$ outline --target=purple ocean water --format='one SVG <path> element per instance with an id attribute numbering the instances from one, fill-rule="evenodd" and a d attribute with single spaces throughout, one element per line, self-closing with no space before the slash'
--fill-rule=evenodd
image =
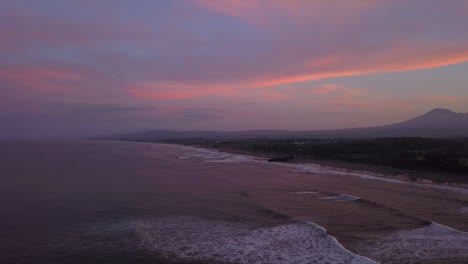
<path id="1" fill-rule="evenodd" d="M 105 141 L 21 142 L 0 142 L 0 263 L 267 263 L 468 263 L 468 190 L 458 186 L 415 183 L 380 177 L 362 172 L 350 172 L 308 164 L 272 164 L 258 158 L 173 145 Z"/>

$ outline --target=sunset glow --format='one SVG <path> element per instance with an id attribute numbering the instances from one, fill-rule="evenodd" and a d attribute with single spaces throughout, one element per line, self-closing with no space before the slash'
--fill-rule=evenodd
<path id="1" fill-rule="evenodd" d="M 0 136 L 27 135 L 40 119 L 44 136 L 60 135 L 71 136 L 132 131 L 140 129 L 209 129 L 232 130 L 255 129 L 317 129 L 375 125 L 397 122 L 439 106 L 461 112 L 468 112 L 468 33 L 468 6 L 466 1 L 376 1 L 372 0 L 332 1 L 275 1 L 260 0 L 238 1 L 227 0 L 213 1 L 198 0 L 188 1 L 75 1 L 71 2 L 46 0 L 39 3 L 24 1 L 3 1 L 0 5 L 0 110 L 0 123 L 8 122 L 8 128 Z M 97 113 L 73 111 L 73 105 L 118 105 L 125 109 L 140 107 L 142 111 L 129 111 L 121 117 L 105 111 Z M 191 120 L 189 115 L 181 115 L 188 110 L 210 112 Z M 344 113 L 339 119 L 335 113 Z"/>

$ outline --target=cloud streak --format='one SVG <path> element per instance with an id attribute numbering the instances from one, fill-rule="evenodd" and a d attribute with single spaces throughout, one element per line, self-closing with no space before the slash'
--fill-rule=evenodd
<path id="1" fill-rule="evenodd" d="M 191 120 L 212 120 L 227 127 L 236 124 L 243 126 L 259 125 L 267 118 L 274 125 L 278 111 L 298 117 L 301 113 L 318 109 L 329 109 L 335 111 L 374 109 L 386 110 L 396 107 L 410 111 L 410 102 L 424 106 L 440 104 L 465 106 L 467 97 L 460 86 L 466 82 L 465 68 L 461 67 L 443 85 L 450 93 L 425 89 L 432 84 L 411 82 L 402 89 L 391 87 L 393 75 L 381 79 L 385 90 L 379 89 L 381 83 L 375 82 L 371 85 L 352 83 L 349 78 L 369 78 L 382 73 L 405 72 L 466 63 L 468 59 L 468 37 L 466 30 L 468 11 L 466 1 L 412 0 L 313 0 L 284 1 L 280 0 L 236 0 L 140 1 L 76 1 L 44 0 L 39 4 L 27 1 L 0 1 L 0 109 L 11 112 L 41 111 L 48 102 L 75 102 L 56 107 L 71 113 L 130 112 L 141 117 L 141 125 L 145 122 L 182 128 Z M 224 111 L 221 119 L 216 112 L 193 110 L 198 109 L 229 109 L 233 111 Z M 248 122 L 234 116 L 237 112 L 247 117 L 249 111 L 253 113 Z M 397 98 L 393 103 L 385 99 L 389 95 Z M 151 111 L 150 105 L 158 105 L 158 111 Z M 350 83 L 340 82 L 339 79 L 347 79 Z M 447 71 L 440 67 L 439 73 Z"/>
<path id="2" fill-rule="evenodd" d="M 66 103 L 57 102 L 51 103 L 49 105 L 50 110 L 63 111 L 81 112 L 96 113 L 123 112 L 146 111 L 150 111 L 157 110 L 157 107 L 151 106 L 132 105 L 116 104 L 102 104 L 80 103 Z"/>
<path id="3" fill-rule="evenodd" d="M 33 52 L 51 54 L 46 60 L 34 56 L 30 58 L 18 56 L 22 64 L 34 63 L 40 66 L 53 61 L 67 64 L 79 64 L 93 70 L 101 79 L 124 78 L 120 85 L 108 83 L 100 86 L 111 86 L 138 97 L 176 99 L 215 95 L 223 92 L 230 94 L 231 89 L 243 89 L 306 81 L 330 77 L 356 75 L 371 73 L 407 71 L 453 64 L 468 60 L 468 38 L 462 25 L 468 24 L 468 19 L 461 10 L 466 9 L 461 0 L 442 4 L 438 1 L 378 1 L 368 0 L 338 1 L 267 1 L 257 0 L 241 1 L 221 0 L 217 1 L 197 1 L 164 6 L 169 13 L 158 21 L 143 14 L 139 20 L 132 20 L 127 24 L 116 18 L 126 15 L 123 5 L 114 5 L 107 14 L 102 8 L 97 8 L 91 19 L 84 19 L 71 14 L 69 18 L 61 14 L 45 14 L 39 10 L 25 10 L 18 7 L 4 8 L 0 30 L 7 41 L 2 44 L 2 53 L 20 54 Z M 59 84 L 42 84 L 33 76 L 26 76 L 25 80 L 20 80 L 3 68 L 12 65 L 0 65 L 0 77 L 13 79 L 19 83 L 38 82 L 37 88 L 45 90 L 58 90 Z M 230 17 L 224 20 L 223 28 L 206 25 L 213 20 L 219 19 L 219 15 Z M 44 71 L 40 77 L 63 79 L 63 75 L 54 76 Z M 175 20 L 168 17 L 186 14 L 187 20 Z M 424 14 L 417 12 L 423 5 L 427 7 Z M 160 8 L 157 3 L 149 3 L 150 8 Z M 152 27 L 150 22 L 162 22 L 160 26 Z M 61 52 L 50 52 L 51 47 Z M 64 6 L 64 12 L 72 12 Z"/>

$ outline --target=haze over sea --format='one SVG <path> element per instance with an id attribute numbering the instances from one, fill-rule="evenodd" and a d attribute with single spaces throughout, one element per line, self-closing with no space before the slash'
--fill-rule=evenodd
<path id="1" fill-rule="evenodd" d="M 106 141 L 31 142 L 0 142 L 0 172 L 1 178 L 0 193 L 2 213 L 0 220 L 0 263 L 376 263 L 468 263 L 468 190 L 459 186 L 435 185 L 408 182 L 362 173 L 355 173 L 312 165 L 288 164 L 272 164 L 258 158 L 173 145 Z"/>
<path id="2" fill-rule="evenodd" d="M 112 0 L 0 0 L 0 264 L 312 264 L 468 264 L 468 0 L 142 0 L 134 1 Z"/>

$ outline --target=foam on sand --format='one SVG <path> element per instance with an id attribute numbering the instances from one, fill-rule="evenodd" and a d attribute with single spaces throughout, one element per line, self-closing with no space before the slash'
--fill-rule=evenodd
<path id="1" fill-rule="evenodd" d="M 241 156 L 231 155 L 233 156 L 227 156 L 215 157 L 208 161 L 208 162 L 217 163 L 240 163 L 247 162 L 251 161 L 251 159 L 247 157 Z"/>
<path id="2" fill-rule="evenodd" d="M 312 164 L 302 164 L 300 165 L 289 165 L 294 167 L 297 169 L 293 172 L 303 172 L 320 174 L 324 174 L 344 176 L 351 176 L 366 179 L 374 180 L 378 180 L 392 183 L 405 184 L 416 186 L 425 187 L 448 190 L 459 192 L 463 193 L 468 194 L 468 189 L 460 187 L 449 186 L 445 185 L 441 185 L 418 183 L 410 182 L 397 179 L 389 178 L 385 178 L 380 176 L 376 176 L 369 173 L 353 172 L 351 171 L 341 170 L 337 168 L 322 167 L 318 165 Z"/>
<path id="3" fill-rule="evenodd" d="M 351 201 L 355 201 L 360 199 L 362 198 L 346 194 L 337 194 L 337 195 L 322 197 L 318 199 L 323 200 L 331 200 L 341 202 Z"/>
<path id="4" fill-rule="evenodd" d="M 312 195 L 319 194 L 319 192 L 315 191 L 295 191 L 294 193 L 302 195 L 306 195 L 308 194 Z"/>
<path id="5" fill-rule="evenodd" d="M 308 173 L 332 175 L 345 176 L 350 176 L 372 180 L 378 180 L 392 183 L 405 184 L 416 186 L 448 190 L 468 194 L 468 189 L 460 187 L 430 184 L 410 182 L 392 178 L 387 178 L 379 176 L 373 175 L 370 173 L 349 171 L 337 168 L 326 167 L 311 163 L 307 164 L 299 164 L 277 163 L 273 164 L 261 159 L 247 155 L 234 154 L 194 147 L 182 146 L 183 149 L 191 151 L 193 156 L 196 153 L 208 162 L 229 163 L 244 163 L 253 162 L 269 164 L 272 166 L 286 166 L 291 168 L 290 172 L 299 173 Z"/>
<path id="6" fill-rule="evenodd" d="M 341 202 L 352 201 L 360 200 L 361 198 L 359 197 L 347 194 L 337 193 L 339 194 L 322 193 L 317 191 L 313 191 L 306 190 L 302 191 L 293 191 L 291 192 L 296 194 L 303 195 L 321 195 L 325 194 L 328 196 L 324 196 L 317 199 L 324 200 L 328 200 Z"/>
<path id="7" fill-rule="evenodd" d="M 433 222 L 430 225 L 423 227 L 411 230 L 398 231 L 390 234 L 379 237 L 375 240 L 362 243 L 357 248 L 359 252 L 376 260 L 386 263 L 423 263 L 424 260 L 439 260 L 444 263 L 442 260 L 447 259 L 458 261 L 463 264 L 468 258 L 468 233 L 464 232 Z"/>
<path id="8" fill-rule="evenodd" d="M 182 146 L 180 147 L 188 152 L 184 152 L 184 157 L 197 158 L 210 163 L 241 163 L 258 162 L 262 162 L 262 160 L 252 156 L 246 155 L 235 154 L 206 149 L 187 146 Z"/>
<path id="9" fill-rule="evenodd" d="M 354 254 L 342 247 L 334 237 L 327 235 L 324 228 L 309 222 L 299 222 L 277 226 L 260 228 L 244 223 L 207 220 L 195 217 L 167 217 L 154 220 L 133 222 L 132 225 L 141 239 L 143 248 L 169 257 L 187 261 L 208 260 L 231 263 L 293 263 L 297 264 L 306 263 L 346 263 L 352 264 L 364 263 L 376 263 L 370 259 Z"/>

